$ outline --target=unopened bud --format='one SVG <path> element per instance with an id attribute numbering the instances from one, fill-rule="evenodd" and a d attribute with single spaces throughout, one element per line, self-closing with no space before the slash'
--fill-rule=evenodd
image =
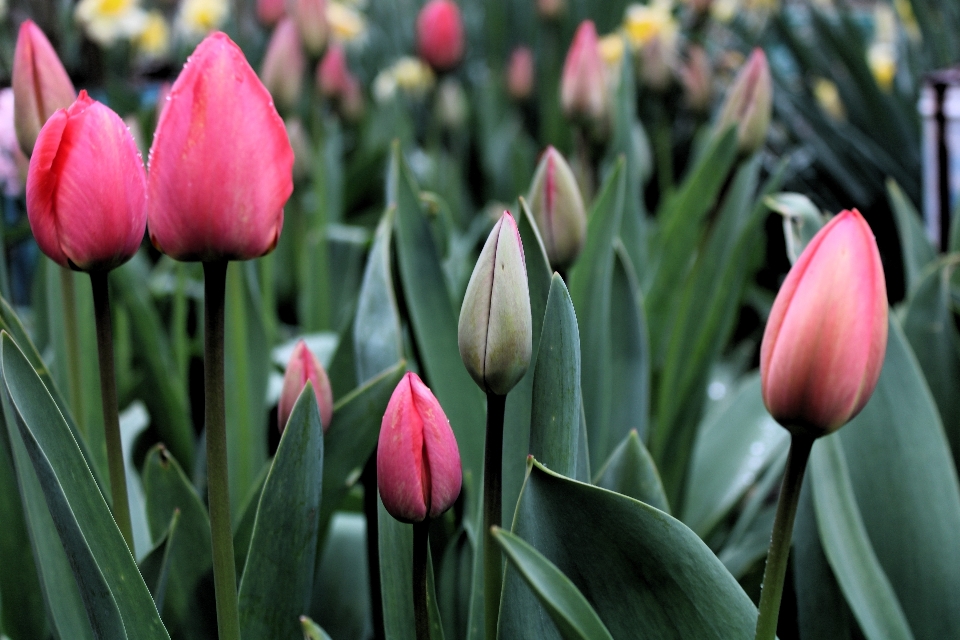
<path id="1" fill-rule="evenodd" d="M 273 97 L 276 104 L 282 109 L 291 109 L 296 105 L 301 93 L 303 76 L 306 66 L 306 61 L 297 27 L 291 18 L 283 18 L 276 27 L 269 42 L 263 61 L 260 73 L 261 80 Z"/>
<path id="2" fill-rule="evenodd" d="M 521 46 L 514 49 L 509 60 L 507 71 L 507 87 L 509 95 L 515 100 L 523 101 L 529 98 L 532 92 L 534 83 L 534 60 L 532 51 L 527 47 Z"/>
<path id="3" fill-rule="evenodd" d="M 608 107 L 604 64 L 599 50 L 597 33 L 593 22 L 588 20 L 581 23 L 575 35 L 564 64 L 561 80 L 561 106 L 567 118 L 582 118 L 597 124 L 606 122 Z"/>
<path id="4" fill-rule="evenodd" d="M 283 385 L 278 407 L 278 426 L 282 434 L 297 399 L 308 381 L 311 383 L 318 405 L 322 428 L 325 434 L 329 428 L 333 413 L 333 398 L 331 386 L 326 372 L 322 365 L 303 340 L 300 340 L 294 348 L 284 376 Z"/>
<path id="5" fill-rule="evenodd" d="M 543 154 L 534 176 L 528 197 L 532 214 L 544 243 L 548 258 L 553 268 L 561 268 L 572 264 L 582 250 L 586 235 L 586 210 L 575 176 L 562 155 L 550 145 Z"/>
<path id="6" fill-rule="evenodd" d="M 734 124 L 737 128 L 737 137 L 739 150 L 745 154 L 753 153 L 763 145 L 770 124 L 772 109 L 772 80 L 767 59 L 762 49 L 756 47 L 736 78 L 727 93 L 717 124 L 716 132 L 722 132 Z"/>

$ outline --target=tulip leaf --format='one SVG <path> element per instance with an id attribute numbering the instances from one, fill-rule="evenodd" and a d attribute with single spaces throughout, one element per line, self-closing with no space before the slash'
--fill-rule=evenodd
<path id="1" fill-rule="evenodd" d="M 621 158 L 610 173 L 592 207 L 588 218 L 587 237 L 584 249 L 570 275 L 570 294 L 581 330 L 582 394 L 592 466 L 598 466 L 606 459 L 615 444 L 608 435 L 612 398 L 611 383 L 612 371 L 610 365 L 612 357 L 611 318 L 612 286 L 614 263 L 614 241 L 619 231 L 622 215 L 625 186 L 624 162 Z"/>
<path id="2" fill-rule="evenodd" d="M 250 639 L 295 637 L 300 631 L 298 621 L 310 605 L 314 577 L 320 503 L 323 472 L 323 436 L 318 407 L 312 385 L 308 381 L 295 404 L 281 439 L 261 494 L 246 562 L 239 588 L 240 624 L 243 636 Z"/>
<path id="3" fill-rule="evenodd" d="M 597 474 L 596 485 L 645 503 L 667 513 L 671 513 L 657 469 L 651 456 L 644 446 L 636 430 L 632 430 L 617 447 Z"/>
<path id="4" fill-rule="evenodd" d="M 304 640 L 332 640 L 330 636 L 317 624 L 313 620 L 306 616 L 301 616 L 300 621 L 302 628 L 303 636 Z"/>
<path id="5" fill-rule="evenodd" d="M 891 317 L 885 362 L 874 394 L 861 413 L 839 432 L 857 502 L 868 536 L 881 565 L 891 583 L 915 637 L 919 639 L 950 637 L 960 626 L 960 611 L 952 594 L 960 592 L 960 511 L 960 487 L 938 412 L 917 362 L 896 319 Z"/>
<path id="6" fill-rule="evenodd" d="M 230 426 L 227 442 L 231 514 L 239 514 L 240 503 L 249 491 L 258 473 L 267 459 L 267 440 L 264 433 L 267 421 L 267 409 L 265 400 L 270 364 L 270 352 L 260 308 L 259 294 L 256 283 L 255 266 L 252 262 L 240 263 L 233 262 L 227 268 L 225 300 L 225 392 L 226 424 Z"/>
<path id="7" fill-rule="evenodd" d="M 548 560 L 531 546 L 518 537 L 501 529 L 495 529 L 494 537 L 503 550 L 507 559 L 516 569 L 544 607 L 564 640 L 612 640 L 612 637 L 589 603 L 571 581 Z"/>
<path id="8" fill-rule="evenodd" d="M 167 531 L 173 514 L 179 513 L 175 543 L 170 550 L 168 588 L 160 610 L 167 627 L 174 635 L 188 629 L 203 629 L 202 620 L 208 619 L 201 603 L 213 600 L 212 582 L 204 579 L 210 574 L 212 567 L 211 538 L 209 516 L 201 498 L 176 460 L 161 444 L 148 451 L 142 474 L 147 510 L 147 518 L 152 538 L 156 541 Z"/>
<path id="9" fill-rule="evenodd" d="M 610 443 L 618 442 L 627 436 L 631 430 L 637 430 L 642 440 L 646 439 L 650 407 L 650 349 L 642 297 L 634 266 L 623 243 L 618 238 L 615 242 L 615 258 L 611 292 L 610 336 L 614 343 L 611 352 L 611 412 L 606 437 Z"/>
<path id="10" fill-rule="evenodd" d="M 139 638 L 169 638 L 148 590 L 83 457 L 56 405 L 27 359 L 6 333 L 0 339 L 0 364 L 13 409 L 17 412 L 20 435 L 31 460 L 55 525 L 74 572 L 86 610 L 96 634 L 104 638 L 125 638 L 129 632 Z"/>
<path id="11" fill-rule="evenodd" d="M 913 636 L 888 579 L 880 565 L 872 547 L 862 520 L 848 473 L 842 445 L 836 435 L 820 439 L 810 458 L 810 469 L 817 523 L 824 551 L 842 590 L 866 637 L 871 640 L 891 639 L 912 640 Z"/>
<path id="12" fill-rule="evenodd" d="M 576 314 L 568 292 L 560 275 L 554 273 L 544 316 L 533 386 L 533 398 L 530 417 L 530 435 L 529 452 L 547 467 L 567 477 L 577 477 L 577 454 L 579 446 L 581 403 L 580 399 L 581 367 L 580 341 Z"/>
<path id="13" fill-rule="evenodd" d="M 907 296 L 912 295 L 920 284 L 927 266 L 936 259 L 936 251 L 928 239 L 922 223 L 922 218 L 895 180 L 888 178 L 886 185 L 888 198 L 898 232 L 903 260 L 904 276 Z"/>
<path id="14" fill-rule="evenodd" d="M 155 545 L 144 557 L 139 563 L 140 572 L 150 591 L 158 610 L 162 612 L 166 601 L 167 588 L 171 572 L 171 566 L 175 551 L 182 542 L 177 536 L 177 529 L 180 518 L 180 510 L 174 510 L 167 530 L 162 533 Z M 165 624 L 169 629 L 169 625 L 165 620 Z"/>
<path id="15" fill-rule="evenodd" d="M 801 194 L 784 192 L 770 195 L 764 201 L 765 205 L 783 217 L 783 228 L 788 258 L 791 264 L 795 263 L 806 246 L 817 232 L 824 226 L 826 219 L 818 207 L 806 196 Z"/>
<path id="16" fill-rule="evenodd" d="M 318 564 L 313 596 L 314 608 L 317 614 L 311 616 L 332 635 L 340 640 L 364 640 L 373 636 L 366 540 L 366 519 L 360 514 L 339 512 L 333 517 Z"/>
<path id="17" fill-rule="evenodd" d="M 560 476 L 533 462 L 514 520 L 513 533 L 527 542 L 569 578 L 591 606 L 613 637 L 729 639 L 753 637 L 758 612 L 746 594 L 700 538 L 678 521 L 659 510 L 622 495 Z M 499 627 L 503 638 L 558 638 L 558 633 L 535 600 L 533 608 L 503 607 Z M 513 570 L 507 569 L 507 580 L 520 580 Z"/>
<path id="18" fill-rule="evenodd" d="M 759 374 L 754 373 L 739 382 L 737 388 L 728 392 L 732 397 L 729 403 L 708 416 L 701 426 L 691 459 L 690 476 L 682 511 L 682 520 L 702 537 L 706 538 L 714 528 L 740 500 L 778 453 L 788 445 L 789 433 L 773 420 L 765 408 L 761 394 Z M 722 387 L 724 383 L 714 382 Z"/>
<path id="19" fill-rule="evenodd" d="M 234 542 L 234 555 L 236 575 L 242 575 L 251 541 L 257 510 L 265 481 L 271 467 L 272 460 L 264 464 L 259 475 L 244 500 L 240 512 L 236 517 L 236 523 L 233 530 Z"/>
<path id="20" fill-rule="evenodd" d="M 482 462 L 485 427 L 484 396 L 468 373 L 460 358 L 457 333 L 458 323 L 454 305 L 450 298 L 429 225 L 423 213 L 410 170 L 403 158 L 398 144 L 394 144 L 389 172 L 388 192 L 397 208 L 395 236 L 399 273 L 424 380 L 442 405 L 456 437 L 464 473 L 471 474 L 479 480 L 482 476 Z M 468 495 L 468 514 L 479 513 L 477 497 Z"/>

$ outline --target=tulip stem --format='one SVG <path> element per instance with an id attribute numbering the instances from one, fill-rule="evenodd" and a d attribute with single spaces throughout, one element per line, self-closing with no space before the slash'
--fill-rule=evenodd
<path id="1" fill-rule="evenodd" d="M 413 564 L 412 569 L 414 612 L 417 640 L 430 640 L 430 630 L 428 610 L 428 595 L 427 566 L 429 518 L 423 521 L 413 523 Z"/>
<path id="2" fill-rule="evenodd" d="M 487 391 L 487 416 L 483 484 L 483 523 L 485 635 L 488 640 L 496 640 L 502 579 L 502 570 L 503 562 L 499 548 L 491 531 L 492 527 L 501 525 L 502 517 L 501 498 L 503 433 L 506 397 Z"/>
<path id="3" fill-rule="evenodd" d="M 204 262 L 205 289 L 204 368 L 208 498 L 212 541 L 214 578 L 219 636 L 219 640 L 236 640 L 240 638 L 237 588 L 230 511 L 227 458 L 224 394 L 224 319 L 226 274 L 228 261 Z"/>
<path id="4" fill-rule="evenodd" d="M 60 270 L 66 354 L 66 363 L 68 371 L 68 382 L 70 399 L 75 421 L 81 434 L 86 435 L 86 426 L 81 381 L 79 335 L 76 314 L 76 300 L 73 274 L 70 269 L 63 267 L 56 267 Z"/>
<path id="5" fill-rule="evenodd" d="M 112 323 L 107 276 L 107 272 L 90 272 L 95 314 L 102 407 L 114 519 L 129 549 L 133 553 L 134 549 L 119 421 L 112 330 Z"/>
<path id="6" fill-rule="evenodd" d="M 793 435 L 780 494 L 763 580 L 755 640 L 774 640 L 776 636 L 778 618 L 790 548 L 794 522 L 804 475 L 814 439 L 806 436 Z"/>

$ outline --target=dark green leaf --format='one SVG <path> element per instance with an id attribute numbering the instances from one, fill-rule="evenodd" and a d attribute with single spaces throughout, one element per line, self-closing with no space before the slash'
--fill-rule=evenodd
<path id="1" fill-rule="evenodd" d="M 370 598 L 369 575 L 367 566 L 366 521 L 362 515 L 340 512 L 333 517 L 318 566 L 314 589 L 313 600 L 316 611 L 315 620 L 339 640 L 366 640 L 373 635 Z"/>
<path id="2" fill-rule="evenodd" d="M 911 294 L 920 283 L 923 274 L 926 268 L 936 257 L 936 253 L 925 233 L 920 215 L 896 182 L 888 178 L 887 185 L 887 194 L 897 227 L 903 259 L 904 275 L 907 294 Z"/>
<path id="3" fill-rule="evenodd" d="M 619 442 L 632 430 L 637 430 L 642 440 L 646 439 L 650 406 L 650 352 L 644 307 L 635 269 L 623 244 L 619 240 L 615 242 L 616 256 L 613 274 L 610 318 L 611 324 L 610 335 L 614 343 L 611 352 L 611 412 L 609 426 L 605 431 L 609 443 Z M 607 448 L 603 443 L 590 442 L 591 447 L 599 446 Z"/>
<path id="4" fill-rule="evenodd" d="M 764 201 L 765 205 L 783 217 L 783 227 L 788 257 L 792 265 L 796 261 L 803 250 L 816 233 L 823 227 L 826 221 L 821 211 L 807 196 L 795 193 L 778 193 L 768 196 Z"/>
<path id="5" fill-rule="evenodd" d="M 640 439 L 636 430 L 632 430 L 613 452 L 601 470 L 597 473 L 596 485 L 645 503 L 667 513 L 670 511 L 659 475 L 653 460 Z"/>

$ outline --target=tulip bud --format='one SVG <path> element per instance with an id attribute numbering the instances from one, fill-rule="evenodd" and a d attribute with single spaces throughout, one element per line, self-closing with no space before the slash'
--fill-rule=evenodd
<path id="1" fill-rule="evenodd" d="M 566 9 L 566 4 L 565 0 L 537 0 L 537 9 L 539 16 L 545 20 L 556 20 L 563 14 Z"/>
<path id="2" fill-rule="evenodd" d="M 328 376 L 322 365 L 302 339 L 295 346 L 285 372 L 278 408 L 278 426 L 281 433 L 283 432 L 297 399 L 308 381 L 311 383 L 318 405 L 322 428 L 324 433 L 328 431 L 333 414 L 333 395 Z"/>
<path id="3" fill-rule="evenodd" d="M 299 118 L 294 117 L 284 121 L 287 133 L 294 155 L 293 175 L 295 180 L 301 180 L 311 175 L 314 161 L 313 149 L 306 129 L 302 122 Z"/>
<path id="4" fill-rule="evenodd" d="M 401 380 L 391 397 L 382 421 L 377 450 L 377 479 L 380 496 L 386 510 L 396 519 L 405 522 L 421 522 L 428 517 L 435 518 L 451 507 L 459 495 L 462 481 L 462 472 L 458 447 L 452 430 L 440 404 L 430 390 L 414 372 L 408 372 Z"/>
<path id="5" fill-rule="evenodd" d="M 507 86 L 509 95 L 515 100 L 524 101 L 529 98 L 533 90 L 534 78 L 534 61 L 532 51 L 527 47 L 521 46 L 514 49 L 509 60 L 507 71 Z"/>
<path id="6" fill-rule="evenodd" d="M 461 13 L 456 3 L 451 0 L 431 0 L 421 9 L 416 22 L 417 39 L 417 47 L 419 55 L 425 62 L 438 71 L 448 70 L 458 65 L 463 57 L 465 42 Z"/>
<path id="7" fill-rule="evenodd" d="M 712 93 L 710 60 L 702 46 L 694 45 L 690 47 L 688 60 L 680 70 L 680 77 L 683 85 L 686 103 L 695 111 L 702 112 L 709 108 Z"/>
<path id="8" fill-rule="evenodd" d="M 346 87 L 342 98 L 340 102 L 340 111 L 343 117 L 348 121 L 357 121 L 362 117 L 365 107 L 363 90 L 361 84 L 352 75 L 348 77 L 348 83 Z"/>
<path id="9" fill-rule="evenodd" d="M 716 128 L 717 132 L 724 132 L 729 126 L 736 125 L 738 146 L 742 154 L 752 153 L 763 145 L 771 119 L 772 105 L 772 81 L 767 59 L 762 49 L 756 47 L 738 74 L 727 93 Z"/>
<path id="10" fill-rule="evenodd" d="M 532 321 L 527 277 L 522 242 L 514 219 L 510 213 L 505 211 L 488 236 L 467 286 L 458 324 L 458 344 L 461 357 L 468 371 L 478 385 L 487 392 L 505 396 L 523 376 L 529 365 L 532 349 Z"/>
<path id="11" fill-rule="evenodd" d="M 869 400 L 879 377 L 885 354 L 888 326 L 888 308 L 883 270 L 875 239 L 867 223 L 857 210 L 841 212 L 815 235 L 788 274 L 774 302 L 763 337 L 760 360 L 762 393 L 765 405 L 775 419 L 795 434 L 816 437 L 831 433 L 856 416 Z"/>
<path id="12" fill-rule="evenodd" d="M 328 32 L 328 27 L 326 15 L 326 0 L 287 0 L 287 10 L 299 29 L 300 35 L 303 43 L 308 52 L 313 56 L 318 56 L 323 50 L 327 42 Z"/>
<path id="13" fill-rule="evenodd" d="M 260 74 L 263 83 L 281 108 L 290 109 L 294 107 L 299 99 L 306 62 L 297 28 L 291 18 L 283 18 L 274 30 L 265 53 Z"/>
<path id="14" fill-rule="evenodd" d="M 285 0 L 257 0 L 256 6 L 257 16 L 258 20 L 265 26 L 270 27 L 277 23 L 286 13 Z"/>
<path id="15" fill-rule="evenodd" d="M 148 223 L 151 241 L 161 251 L 178 260 L 207 261 L 256 258 L 275 248 L 283 222 L 283 206 L 292 192 L 293 153 L 283 124 L 268 93 L 238 48 L 224 33 L 213 33 L 199 44 L 171 89 L 166 107 L 161 112 L 150 153 L 148 189 Z"/>
<path id="16" fill-rule="evenodd" d="M 607 115 L 607 95 L 603 61 L 600 55 L 597 33 L 593 22 L 587 19 L 578 27 L 564 64 L 561 80 L 561 107 L 568 118 L 583 118 L 596 123 L 604 122 Z"/>
<path id="17" fill-rule="evenodd" d="M 533 216 L 544 243 L 551 266 L 561 268 L 570 265 L 579 255 L 584 245 L 586 234 L 586 209 L 575 176 L 562 155 L 550 145 L 544 153 L 534 175 L 528 198 Z"/>
<path id="18" fill-rule="evenodd" d="M 31 155 L 40 129 L 51 115 L 58 109 L 69 107 L 76 98 L 76 92 L 65 69 L 49 41 L 37 25 L 29 19 L 21 24 L 15 49 L 12 73 L 15 107 L 14 113 L 16 130 L 19 143 L 26 156 Z"/>
<path id="19" fill-rule="evenodd" d="M 350 73 L 348 69 L 345 52 L 342 46 L 338 44 L 333 44 L 327 50 L 317 67 L 316 74 L 316 82 L 321 95 L 330 98 L 341 98 L 346 91 L 349 80 Z"/>
<path id="20" fill-rule="evenodd" d="M 145 171 L 134 140 L 119 116 L 81 91 L 80 96 L 69 108 L 56 111 L 40 131 L 30 163 L 26 191 L 27 208 L 30 225 L 40 249 L 58 264 L 83 271 L 108 271 L 129 260 L 137 250 L 143 238 L 145 226 Z"/>

